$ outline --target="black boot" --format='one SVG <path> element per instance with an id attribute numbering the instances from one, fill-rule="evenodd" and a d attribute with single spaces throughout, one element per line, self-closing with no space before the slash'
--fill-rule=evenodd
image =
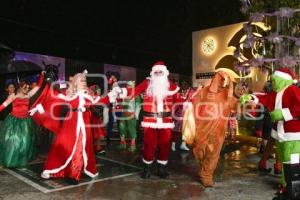
<path id="1" fill-rule="evenodd" d="M 165 165 L 161 165 L 163 164 L 158 163 L 158 170 L 157 168 L 158 172 L 158 176 L 163 179 L 165 179 L 169 177 L 169 173 L 167 171 L 167 166 Z"/>
<path id="2" fill-rule="evenodd" d="M 150 171 L 151 167 L 151 164 L 145 164 L 144 162 L 144 168 L 142 173 L 141 174 L 141 178 L 145 179 L 149 179 L 151 176 L 151 169 Z"/>

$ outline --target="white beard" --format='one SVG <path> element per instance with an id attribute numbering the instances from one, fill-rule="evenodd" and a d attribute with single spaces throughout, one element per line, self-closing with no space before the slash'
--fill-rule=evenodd
<path id="1" fill-rule="evenodd" d="M 148 96 L 152 96 L 158 98 L 156 99 L 161 99 L 161 100 L 165 98 L 168 94 L 170 84 L 167 76 L 158 76 L 152 75 L 150 81 L 149 85 L 146 91 L 146 93 Z"/>

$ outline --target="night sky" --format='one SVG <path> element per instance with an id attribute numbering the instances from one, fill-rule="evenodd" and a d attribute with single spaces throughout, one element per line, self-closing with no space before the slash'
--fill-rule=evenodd
<path id="1" fill-rule="evenodd" d="M 0 11 L 0 41 L 16 50 L 64 57 L 97 62 L 124 65 L 147 69 L 157 60 L 165 60 L 170 71 L 187 75 L 192 75 L 192 31 L 236 23 L 245 20 L 239 11 L 240 5 L 240 0 L 139 0 L 135 1 L 117 0 L 95 1 L 91 2 L 83 1 L 45 0 L 34 1 L 23 0 L 6 0 L 1 2 Z"/>

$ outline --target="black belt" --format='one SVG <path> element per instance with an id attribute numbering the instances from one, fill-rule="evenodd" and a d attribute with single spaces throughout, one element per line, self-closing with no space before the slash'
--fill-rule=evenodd
<path id="1" fill-rule="evenodd" d="M 158 117 L 156 118 L 170 117 L 171 116 L 171 112 L 160 112 L 156 113 L 150 112 L 145 112 L 144 110 L 143 114 L 144 116 L 149 117 Z"/>

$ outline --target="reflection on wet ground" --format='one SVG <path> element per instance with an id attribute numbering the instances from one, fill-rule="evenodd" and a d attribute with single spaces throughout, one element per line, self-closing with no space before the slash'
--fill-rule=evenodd
<path id="1" fill-rule="evenodd" d="M 223 148 L 220 160 L 215 176 L 215 187 L 206 189 L 198 182 L 197 171 L 198 166 L 191 153 L 176 151 L 171 154 L 168 168 L 171 174 L 170 178 L 165 180 L 160 179 L 155 175 L 156 169 L 154 164 L 152 169 L 153 175 L 149 180 L 143 180 L 136 174 L 122 178 L 113 179 L 72 188 L 61 191 L 45 194 L 4 171 L 0 171 L 0 199 L 37 199 L 41 200 L 46 199 L 108 199 L 131 200 L 140 199 L 144 200 L 151 199 L 178 199 L 225 200 L 235 199 L 248 200 L 265 200 L 270 199 L 274 196 L 276 185 L 278 178 L 270 175 L 262 174 L 257 171 L 257 163 L 259 159 L 259 154 L 255 146 L 247 144 L 246 140 L 238 143 L 229 143 Z M 141 163 L 140 152 L 133 153 L 117 150 L 117 148 L 111 147 L 104 156 L 101 157 L 136 166 L 141 167 Z"/>

